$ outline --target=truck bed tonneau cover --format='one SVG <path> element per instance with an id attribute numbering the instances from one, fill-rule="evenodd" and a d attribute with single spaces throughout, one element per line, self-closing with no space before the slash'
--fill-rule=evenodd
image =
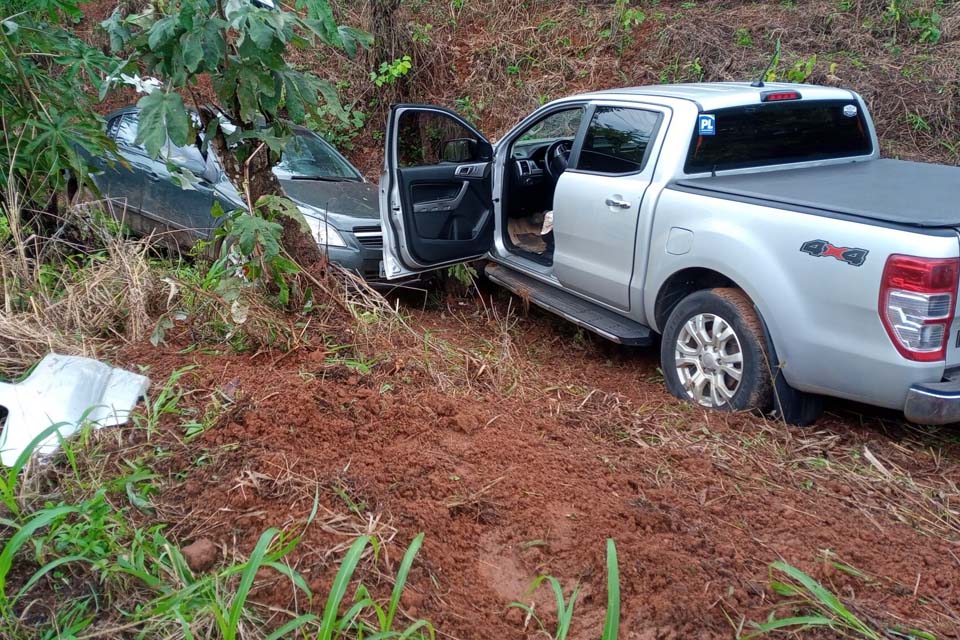
<path id="1" fill-rule="evenodd" d="M 883 159 L 813 167 L 677 180 L 674 184 L 687 190 L 702 191 L 706 195 L 742 197 L 772 206 L 789 205 L 855 216 L 877 221 L 928 228 L 960 227 L 960 167 Z"/>

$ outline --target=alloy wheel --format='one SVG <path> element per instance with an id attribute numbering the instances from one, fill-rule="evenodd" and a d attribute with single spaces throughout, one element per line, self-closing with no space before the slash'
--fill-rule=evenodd
<path id="1" fill-rule="evenodd" d="M 704 407 L 721 408 L 729 404 L 739 388 L 743 373 L 743 353 L 740 341 L 732 325 L 721 317 L 711 313 L 700 313 L 687 320 L 676 339 L 675 348 L 675 365 L 680 382 L 690 399 Z"/>

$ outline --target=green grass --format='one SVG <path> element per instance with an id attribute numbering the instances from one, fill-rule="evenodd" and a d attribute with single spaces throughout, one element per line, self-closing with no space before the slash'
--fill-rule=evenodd
<path id="1" fill-rule="evenodd" d="M 519 602 L 512 602 L 507 608 L 517 608 L 526 613 L 527 618 L 536 622 L 541 632 L 556 640 L 565 640 L 568 636 L 573 621 L 576 602 L 580 592 L 580 583 L 575 585 L 569 597 L 565 597 L 563 588 L 559 580 L 551 575 L 541 575 L 536 578 L 528 589 L 530 595 L 545 582 L 549 585 L 555 601 L 557 621 L 552 633 L 543 621 L 535 614 L 532 606 Z M 607 604 L 601 640 L 617 640 L 619 632 L 620 612 L 620 590 L 618 560 L 615 544 L 612 539 L 607 539 Z"/>
<path id="2" fill-rule="evenodd" d="M 811 576 L 783 561 L 771 563 L 771 573 L 781 574 L 784 579 L 771 579 L 770 588 L 778 595 L 792 599 L 779 608 L 790 608 L 791 614 L 780 618 L 775 610 L 763 623 L 751 623 L 756 630 L 738 637 L 744 640 L 760 637 L 775 632 L 790 632 L 797 633 L 812 629 L 829 629 L 842 637 L 857 638 L 864 640 L 884 640 L 891 637 L 903 638 L 907 640 L 937 640 L 931 633 L 914 629 L 891 629 L 879 630 L 859 618 L 833 593 Z"/>
<path id="3" fill-rule="evenodd" d="M 378 540 L 365 536 L 355 539 L 343 558 L 320 615 L 310 612 L 315 595 L 289 559 L 301 539 L 273 527 L 263 532 L 248 557 L 197 575 L 189 569 L 177 542 L 166 535 L 167 524 L 155 520 L 151 496 L 164 479 L 150 467 L 152 462 L 168 455 L 159 425 L 162 416 L 173 413 L 176 422 L 185 410 L 180 401 L 192 392 L 182 387 L 185 369 L 177 370 L 148 403 L 132 429 L 152 434 L 139 457 L 111 465 L 95 439 L 81 429 L 77 436 L 61 441 L 60 453 L 48 461 L 42 478 L 30 478 L 29 491 L 23 486 L 30 459 L 41 442 L 65 425 L 53 425 L 39 435 L 12 467 L 0 473 L 0 497 L 7 517 L 0 518 L 0 636 L 11 640 L 81 636 L 119 628 L 138 637 L 219 638 L 233 640 L 246 637 L 386 640 L 393 638 L 435 638 L 434 626 L 424 618 L 407 623 L 399 620 L 399 602 L 425 535 L 420 533 L 409 546 L 397 571 L 389 600 L 379 601 L 355 576 L 369 548 L 375 565 L 379 554 Z M 303 609 L 282 614 L 262 608 L 251 597 L 259 576 L 264 570 L 281 575 L 303 596 L 296 601 Z M 53 614 L 48 617 L 34 613 L 44 607 Z M 307 522 L 317 516 L 316 500 Z"/>

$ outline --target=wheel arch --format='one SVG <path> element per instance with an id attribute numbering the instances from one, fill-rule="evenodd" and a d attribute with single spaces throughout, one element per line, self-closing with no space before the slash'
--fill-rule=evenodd
<path id="1" fill-rule="evenodd" d="M 739 289 L 752 304 L 760 324 L 773 377 L 773 399 L 775 412 L 789 424 L 803 426 L 814 423 L 823 411 L 823 400 L 822 396 L 800 392 L 790 387 L 784 376 L 781 361 L 769 323 L 751 295 L 732 278 L 716 270 L 700 267 L 689 267 L 677 271 L 669 276 L 663 283 L 657 293 L 654 310 L 656 327 L 662 331 L 672 310 L 687 296 L 697 291 L 719 287 L 733 287 Z"/>
<path id="2" fill-rule="evenodd" d="M 702 267 L 688 267 L 675 272 L 664 280 L 657 293 L 654 308 L 654 321 L 657 328 L 661 333 L 670 314 L 679 302 L 689 295 L 697 291 L 719 287 L 733 287 L 744 290 L 735 280 L 715 270 Z M 749 293 L 743 292 L 749 297 Z"/>

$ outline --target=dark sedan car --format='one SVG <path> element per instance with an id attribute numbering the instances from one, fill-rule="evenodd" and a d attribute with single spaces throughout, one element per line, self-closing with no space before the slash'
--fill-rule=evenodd
<path id="1" fill-rule="evenodd" d="M 125 163 L 106 158 L 93 158 L 95 184 L 114 205 L 114 213 L 137 233 L 143 235 L 155 234 L 162 242 L 182 250 L 191 248 L 198 240 L 211 238 L 219 222 L 210 212 L 216 200 L 226 212 L 245 206 L 237 190 L 224 173 L 212 150 L 204 157 L 196 145 L 181 147 L 168 143 L 157 159 L 151 159 L 144 148 L 135 143 L 139 122 L 139 111 L 135 106 L 112 112 L 107 119 L 107 134 L 116 141 L 119 154 Z M 382 237 L 376 186 L 365 181 L 359 171 L 335 149 L 318 135 L 302 127 L 293 127 L 293 136 L 274 171 L 288 197 L 296 203 L 310 225 L 318 243 L 326 247 L 331 260 L 373 281 L 379 280 L 382 255 Z M 168 163 L 189 170 L 197 179 L 184 189 L 168 169 Z"/>

